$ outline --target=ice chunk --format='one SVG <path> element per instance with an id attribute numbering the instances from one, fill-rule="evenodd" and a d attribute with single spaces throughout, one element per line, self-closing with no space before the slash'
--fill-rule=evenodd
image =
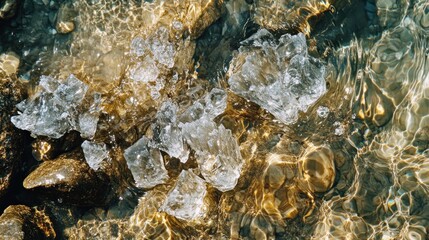
<path id="1" fill-rule="evenodd" d="M 221 114 L 225 111 L 227 104 L 227 95 L 225 91 L 221 89 L 215 88 L 214 87 L 205 97 L 205 112 L 208 116 L 210 119 L 214 119 L 217 116 Z"/>
<path id="2" fill-rule="evenodd" d="M 180 129 L 177 124 L 177 116 L 178 106 L 171 101 L 168 100 L 163 103 L 158 112 L 156 117 L 157 119 L 156 123 L 152 125 L 153 131 L 153 140 L 151 146 L 159 149 L 169 154 L 169 156 L 180 159 L 180 161 L 184 163 L 187 161 L 189 154 L 188 148 L 183 139 L 182 133 Z"/>
<path id="3" fill-rule="evenodd" d="M 144 39 L 140 37 L 137 37 L 132 40 L 130 48 L 131 53 L 139 57 L 144 55 L 145 53 L 145 43 Z"/>
<path id="4" fill-rule="evenodd" d="M 70 75 L 65 81 L 64 83 L 59 84 L 57 88 L 54 93 L 54 98 L 60 103 L 62 103 L 69 106 L 76 106 L 80 105 L 85 96 L 86 93 L 88 89 L 88 86 L 78 79 L 73 75 Z"/>
<path id="5" fill-rule="evenodd" d="M 155 59 L 156 60 L 160 63 L 168 67 L 168 68 L 172 68 L 174 66 L 175 48 L 173 44 L 174 43 L 169 42 L 168 37 L 169 39 L 169 33 L 167 29 L 163 27 L 162 27 L 157 30 L 156 34 L 149 39 L 148 42 L 149 47 Z"/>
<path id="6" fill-rule="evenodd" d="M 205 117 L 190 123 L 181 124 L 183 134 L 188 143 L 195 151 L 197 155 L 197 162 L 202 174 L 206 181 L 221 191 L 225 192 L 233 189 L 236 185 L 242 169 L 243 161 L 237 142 L 230 130 L 226 129 L 223 125 L 217 126 L 215 122 Z"/>
<path id="7" fill-rule="evenodd" d="M 81 105 L 88 90 L 88 86 L 82 82 L 73 75 L 71 75 L 64 81 L 59 81 L 54 78 L 45 76 L 41 77 L 38 90 L 33 97 L 24 101 L 17 105 L 18 109 L 22 112 L 17 116 L 11 118 L 12 123 L 18 128 L 29 131 L 34 135 L 40 135 L 55 138 L 59 138 L 69 131 L 74 130 L 82 131 L 82 136 L 87 137 L 91 137 L 95 134 L 96 125 L 98 121 L 98 115 L 93 112 L 94 116 L 90 118 L 85 111 L 80 116 L 77 110 Z M 92 123 L 89 126 L 88 122 Z"/>
<path id="8" fill-rule="evenodd" d="M 192 220 L 204 216 L 206 211 L 206 207 L 204 203 L 204 198 L 207 192 L 206 187 L 204 180 L 197 176 L 192 171 L 186 170 L 182 170 L 173 189 L 169 192 L 167 197 L 160 210 L 165 212 L 180 219 L 185 220 Z"/>
<path id="9" fill-rule="evenodd" d="M 102 161 L 109 158 L 109 153 L 104 143 L 97 143 L 85 140 L 81 145 L 86 161 L 91 168 L 95 170 L 98 170 L 101 166 Z"/>
<path id="10" fill-rule="evenodd" d="M 278 119 L 284 123 L 291 123 L 297 120 L 299 111 L 305 111 L 321 96 L 326 92 L 325 75 L 325 68 L 319 61 L 308 55 L 305 38 L 303 34 L 293 35 L 285 34 L 276 42 L 274 38 L 267 30 L 263 29 L 242 43 L 247 45 L 240 47 L 239 53 L 232 61 L 229 71 L 229 84 L 232 91 L 257 104 L 271 113 Z"/>
<path id="11" fill-rule="evenodd" d="M 143 61 L 138 63 L 134 69 L 133 67 L 130 71 L 130 78 L 135 81 L 139 81 L 144 83 L 155 82 L 156 82 L 157 79 L 159 74 L 159 70 L 156 65 L 154 60 L 149 56 L 146 56 Z"/>
<path id="12" fill-rule="evenodd" d="M 157 185 L 165 183 L 168 179 L 168 173 L 165 168 L 162 156 L 159 150 L 148 147 L 149 139 L 144 136 L 134 144 L 125 150 L 124 154 L 128 167 L 132 174 L 135 181 L 137 187 L 142 188 L 151 188 Z"/>
<path id="13" fill-rule="evenodd" d="M 180 122 L 185 123 L 194 121 L 199 119 L 203 117 L 207 117 L 209 119 L 213 119 L 224 112 L 226 108 L 227 104 L 227 94 L 223 89 L 214 88 L 202 99 L 196 101 L 185 111 L 181 114 L 180 118 Z"/>
<path id="14" fill-rule="evenodd" d="M 174 59 L 176 51 L 174 44 L 169 41 L 169 30 L 161 26 L 155 33 L 155 34 L 146 39 L 140 38 L 142 37 L 137 37 L 132 40 L 130 48 L 130 52 L 138 57 L 151 53 L 154 60 L 161 64 L 167 66 L 165 67 L 172 68 L 174 65 Z"/>

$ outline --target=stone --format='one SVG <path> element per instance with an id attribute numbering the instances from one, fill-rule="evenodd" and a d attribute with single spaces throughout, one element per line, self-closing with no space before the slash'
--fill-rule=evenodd
<path id="1" fill-rule="evenodd" d="M 30 131 L 35 136 L 45 136 L 53 138 L 59 138 L 69 131 L 76 130 L 81 132 L 81 136 L 89 138 L 93 137 L 95 133 L 98 120 L 98 106 L 96 94 L 93 103 L 88 111 L 79 111 L 76 109 L 81 107 L 88 90 L 88 86 L 71 74 L 66 80 L 62 81 L 46 76 L 40 77 L 39 87 L 34 96 L 18 104 L 17 107 L 20 111 L 20 114 L 11 118 L 12 123 L 19 129 Z"/>
<path id="2" fill-rule="evenodd" d="M 17 73 L 20 62 L 19 56 L 12 52 L 8 52 L 10 53 L 4 53 L 0 55 L 0 75 L 3 75 L 10 76 Z"/>
<path id="3" fill-rule="evenodd" d="M 160 209 L 161 210 L 176 218 L 189 221 L 194 220 L 198 218 L 203 217 L 207 209 L 204 203 L 204 199 L 207 193 L 206 186 L 204 180 L 199 177 L 189 170 L 183 170 L 180 174 L 174 187 L 168 194 L 166 199 Z"/>
<path id="4" fill-rule="evenodd" d="M 34 158 L 38 161 L 45 161 L 54 159 L 64 152 L 68 152 L 81 145 L 82 141 L 78 132 L 74 131 L 66 134 L 62 137 L 58 139 L 54 139 L 47 137 L 39 137 L 34 140 L 31 144 L 32 148 L 32 154 Z"/>
<path id="5" fill-rule="evenodd" d="M 57 22 L 56 29 L 59 33 L 66 34 L 71 32 L 75 29 L 75 25 L 74 22 L 70 21 L 65 22 L 59 21 L 61 22 Z"/>
<path id="6" fill-rule="evenodd" d="M 307 47 L 305 38 L 303 34 L 291 35 L 288 34 L 282 35 L 278 41 L 266 29 L 261 29 L 247 40 L 243 42 L 236 57 L 232 60 L 229 71 L 229 78 L 228 82 L 232 91 L 248 100 L 252 101 L 268 111 L 283 123 L 288 124 L 295 122 L 298 118 L 298 114 L 300 111 L 304 112 L 322 96 L 326 92 L 325 73 L 325 68 L 323 64 L 316 59 L 308 55 Z"/>
<path id="7" fill-rule="evenodd" d="M 257 0 L 254 4 L 255 10 L 253 16 L 253 20 L 262 27 L 275 31 L 296 31 L 308 34 L 310 33 L 310 26 L 308 21 L 311 17 L 316 16 L 330 9 L 330 3 L 335 1 L 326 1 L 312 0 L 304 1 L 282 0 Z"/>
<path id="8" fill-rule="evenodd" d="M 0 202 L 8 191 L 16 171 L 20 166 L 22 162 L 23 148 L 27 144 L 23 132 L 15 128 L 10 121 L 10 116 L 16 114 L 17 110 L 15 105 L 25 97 L 26 92 L 24 86 L 14 77 L 3 77 L 0 72 L 0 174 Z"/>
<path id="9" fill-rule="evenodd" d="M 328 191 L 332 186 L 334 182 L 336 173 L 334 159 L 334 155 L 331 149 L 325 146 L 321 146 L 319 147 L 310 147 L 305 154 L 300 164 L 300 168 L 302 172 L 303 181 L 308 187 L 312 192 L 317 192 L 319 193 Z"/>
<path id="10" fill-rule="evenodd" d="M 98 174 L 85 163 L 79 154 L 64 154 L 51 161 L 44 161 L 33 171 L 26 177 L 23 183 L 24 188 L 40 193 L 38 196 L 56 201 L 60 198 L 63 203 L 79 206 L 102 206 L 108 202 L 111 193 L 110 188 L 110 184 L 106 176 Z"/>
<path id="11" fill-rule="evenodd" d="M 86 161 L 91 168 L 96 171 L 100 169 L 102 166 L 102 162 L 109 159 L 109 152 L 107 149 L 106 144 L 102 143 L 98 143 L 85 140 L 81 145 Z"/>
<path id="12" fill-rule="evenodd" d="M 187 142 L 196 153 L 197 157 L 197 162 L 202 175 L 206 181 L 222 192 L 228 191 L 234 189 L 240 175 L 243 164 L 243 161 L 237 141 L 229 129 L 225 129 L 223 125 L 217 126 L 216 123 L 209 119 L 203 117 L 203 118 L 193 122 L 181 125 L 183 134 Z"/>
<path id="13" fill-rule="evenodd" d="M 163 158 L 159 150 L 157 149 L 151 148 L 148 146 L 150 140 L 144 136 L 131 146 L 125 150 L 124 155 L 128 166 L 133 176 L 136 186 L 140 188 L 152 188 L 157 185 L 166 183 L 168 179 L 168 173 L 164 165 Z"/>
<path id="14" fill-rule="evenodd" d="M 4 1 L 0 2 L 0 20 L 6 19 L 10 19 L 11 18 L 15 15 L 16 11 L 19 1 L 17 0 L 2 0 Z"/>
<path id="15" fill-rule="evenodd" d="M 57 15 L 56 28 L 57 32 L 64 34 L 70 33 L 70 32 L 74 31 L 75 28 L 74 17 L 75 14 L 71 7 L 67 4 L 63 4 L 60 8 Z"/>
<path id="16" fill-rule="evenodd" d="M 0 239 L 20 240 L 29 239 L 56 239 L 56 234 L 53 228 L 53 224 L 43 210 L 39 210 L 28 207 L 24 205 L 11 205 L 5 209 L 3 213 L 0 217 Z"/>

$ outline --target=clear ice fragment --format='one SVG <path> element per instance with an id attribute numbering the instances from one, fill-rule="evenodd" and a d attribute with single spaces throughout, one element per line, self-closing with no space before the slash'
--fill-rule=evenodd
<path id="1" fill-rule="evenodd" d="M 182 133 L 180 129 L 177 124 L 177 116 L 178 106 L 171 101 L 167 99 L 161 106 L 158 112 L 156 117 L 157 119 L 156 123 L 152 125 L 153 133 L 153 138 L 150 146 L 160 149 L 170 155 L 169 156 L 180 159 L 180 161 L 184 163 L 188 160 L 189 152 L 188 148 L 183 139 Z"/>
<path id="2" fill-rule="evenodd" d="M 162 156 L 158 149 L 150 148 L 148 145 L 150 140 L 144 136 L 131 146 L 125 150 L 124 154 L 128 167 L 132 174 L 135 181 L 137 187 L 142 188 L 151 188 L 157 185 L 166 183 L 168 179 L 168 173 L 165 168 Z"/>
<path id="3" fill-rule="evenodd" d="M 206 211 L 206 207 L 204 203 L 204 199 L 207 192 L 206 187 L 204 180 L 197 176 L 192 171 L 186 170 L 182 170 L 173 189 L 169 192 L 167 197 L 160 210 L 165 212 L 179 219 L 186 220 L 193 220 L 198 218 L 204 216 Z"/>
<path id="4" fill-rule="evenodd" d="M 108 159 L 109 157 L 109 153 L 105 144 L 103 143 L 97 143 L 85 140 L 81 145 L 86 161 L 91 168 L 95 170 L 98 170 L 101 166 L 102 161 Z"/>
<path id="5" fill-rule="evenodd" d="M 205 117 L 190 123 L 181 124 L 183 134 L 191 148 L 194 149 L 197 155 L 197 162 L 201 171 L 201 173 L 205 180 L 219 190 L 225 192 L 233 189 L 236 185 L 243 165 L 243 161 L 237 141 L 234 137 L 229 129 L 225 129 L 223 125 L 217 126 L 215 122 Z"/>
<path id="6" fill-rule="evenodd" d="M 80 131 L 83 137 L 91 138 L 95 133 L 96 127 L 98 120 L 98 114 L 94 111 L 78 113 L 77 108 L 81 106 L 88 90 L 88 86 L 71 74 L 66 80 L 62 81 L 46 76 L 41 76 L 38 90 L 33 97 L 23 101 L 16 106 L 21 112 L 20 114 L 11 118 L 12 123 L 19 129 L 30 131 L 34 135 L 39 135 L 54 138 L 59 138 L 69 131 L 74 130 Z"/>
<path id="7" fill-rule="evenodd" d="M 325 73 L 325 67 L 316 59 L 308 55 L 306 42 L 303 34 L 294 35 L 284 34 L 277 42 L 274 38 L 267 30 L 263 29 L 242 43 L 245 44 L 239 49 L 239 53 L 233 60 L 229 68 L 230 73 L 229 84 L 232 91 L 257 104 L 271 113 L 280 121 L 287 124 L 297 121 L 299 111 L 306 111 L 310 105 L 314 103 L 326 92 Z"/>

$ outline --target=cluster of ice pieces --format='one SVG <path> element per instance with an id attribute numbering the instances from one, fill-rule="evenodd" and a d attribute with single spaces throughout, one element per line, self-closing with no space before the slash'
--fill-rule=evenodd
<path id="1" fill-rule="evenodd" d="M 277 42 L 271 33 L 263 28 L 248 39 L 242 42 L 243 46 L 239 48 L 239 53 L 232 61 L 229 74 L 229 84 L 232 91 L 257 104 L 271 113 L 280 121 L 287 124 L 297 121 L 299 111 L 306 111 L 310 105 L 314 103 L 326 92 L 325 75 L 325 67 L 316 59 L 308 55 L 307 47 L 305 37 L 302 33 L 295 35 L 284 34 Z"/>
<path id="2" fill-rule="evenodd" d="M 124 155 L 138 187 L 149 188 L 165 183 L 168 179 L 168 172 L 165 168 L 160 150 L 161 150 L 184 163 L 188 160 L 189 151 L 187 143 L 196 153 L 199 170 L 204 178 L 200 178 L 190 171 L 183 171 L 180 175 L 173 190 L 171 190 L 161 210 L 181 219 L 194 219 L 203 214 L 203 197 L 206 192 L 206 182 L 221 191 L 228 191 L 233 189 L 237 183 L 242 168 L 243 162 L 237 141 L 230 131 L 223 126 L 215 123 L 214 118 L 224 112 L 226 108 L 227 96 L 226 92 L 220 89 L 213 89 L 210 93 L 179 114 L 179 106 L 170 100 L 165 101 L 160 108 L 156 117 L 156 121 L 152 126 L 153 135 L 151 139 L 145 136 L 125 151 Z"/>
<path id="3" fill-rule="evenodd" d="M 59 138 L 71 130 L 76 130 L 80 132 L 82 137 L 87 138 L 92 138 L 96 131 L 99 116 L 100 98 L 99 94 L 94 94 L 94 98 L 91 106 L 87 109 L 82 105 L 87 94 L 88 86 L 71 74 L 67 79 L 63 81 L 47 76 L 41 76 L 39 84 L 39 88 L 36 94 L 30 98 L 25 100 L 17 105 L 20 114 L 11 118 L 12 123 L 19 129 L 30 131 L 32 135 L 43 136 L 54 138 Z"/>
<path id="4" fill-rule="evenodd" d="M 84 153 L 84 158 L 85 156 L 86 161 L 91 168 L 95 170 L 99 170 L 102 165 L 102 161 L 109 159 L 109 152 L 107 149 L 106 144 L 102 143 L 98 143 L 87 140 L 83 142 L 81 146 Z"/>
<path id="5" fill-rule="evenodd" d="M 156 31 L 154 35 L 146 39 L 139 37 L 134 38 L 131 43 L 130 50 L 131 54 L 139 58 L 142 61 L 138 61 L 134 67 L 130 68 L 129 73 L 130 79 L 136 82 L 145 83 L 148 88 L 149 88 L 152 98 L 157 99 L 160 97 L 160 90 L 164 88 L 165 84 L 165 80 L 161 75 L 160 67 L 172 68 L 174 65 L 174 60 L 176 52 L 174 44 L 168 40 L 169 34 L 168 30 L 166 28 L 162 27 Z"/>

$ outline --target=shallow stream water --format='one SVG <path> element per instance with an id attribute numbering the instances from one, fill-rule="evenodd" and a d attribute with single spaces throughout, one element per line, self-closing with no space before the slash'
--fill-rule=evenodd
<path id="1" fill-rule="evenodd" d="M 142 1 L 96 0 L 56 1 L 23 0 L 18 3 L 14 16 L 0 20 L 0 78 L 20 82 L 28 92 L 28 98 L 8 115 L 15 128 L 11 134 L 27 134 L 19 144 L 23 155 L 2 206 L 22 204 L 44 212 L 55 233 L 48 237 L 60 239 L 429 239 L 429 3 L 424 0 L 333 0 L 329 1 L 255 0 L 166 0 Z M 8 225 L 4 216 L 0 220 L 0 229 Z M 4 233 L 5 240 L 17 233 Z"/>

